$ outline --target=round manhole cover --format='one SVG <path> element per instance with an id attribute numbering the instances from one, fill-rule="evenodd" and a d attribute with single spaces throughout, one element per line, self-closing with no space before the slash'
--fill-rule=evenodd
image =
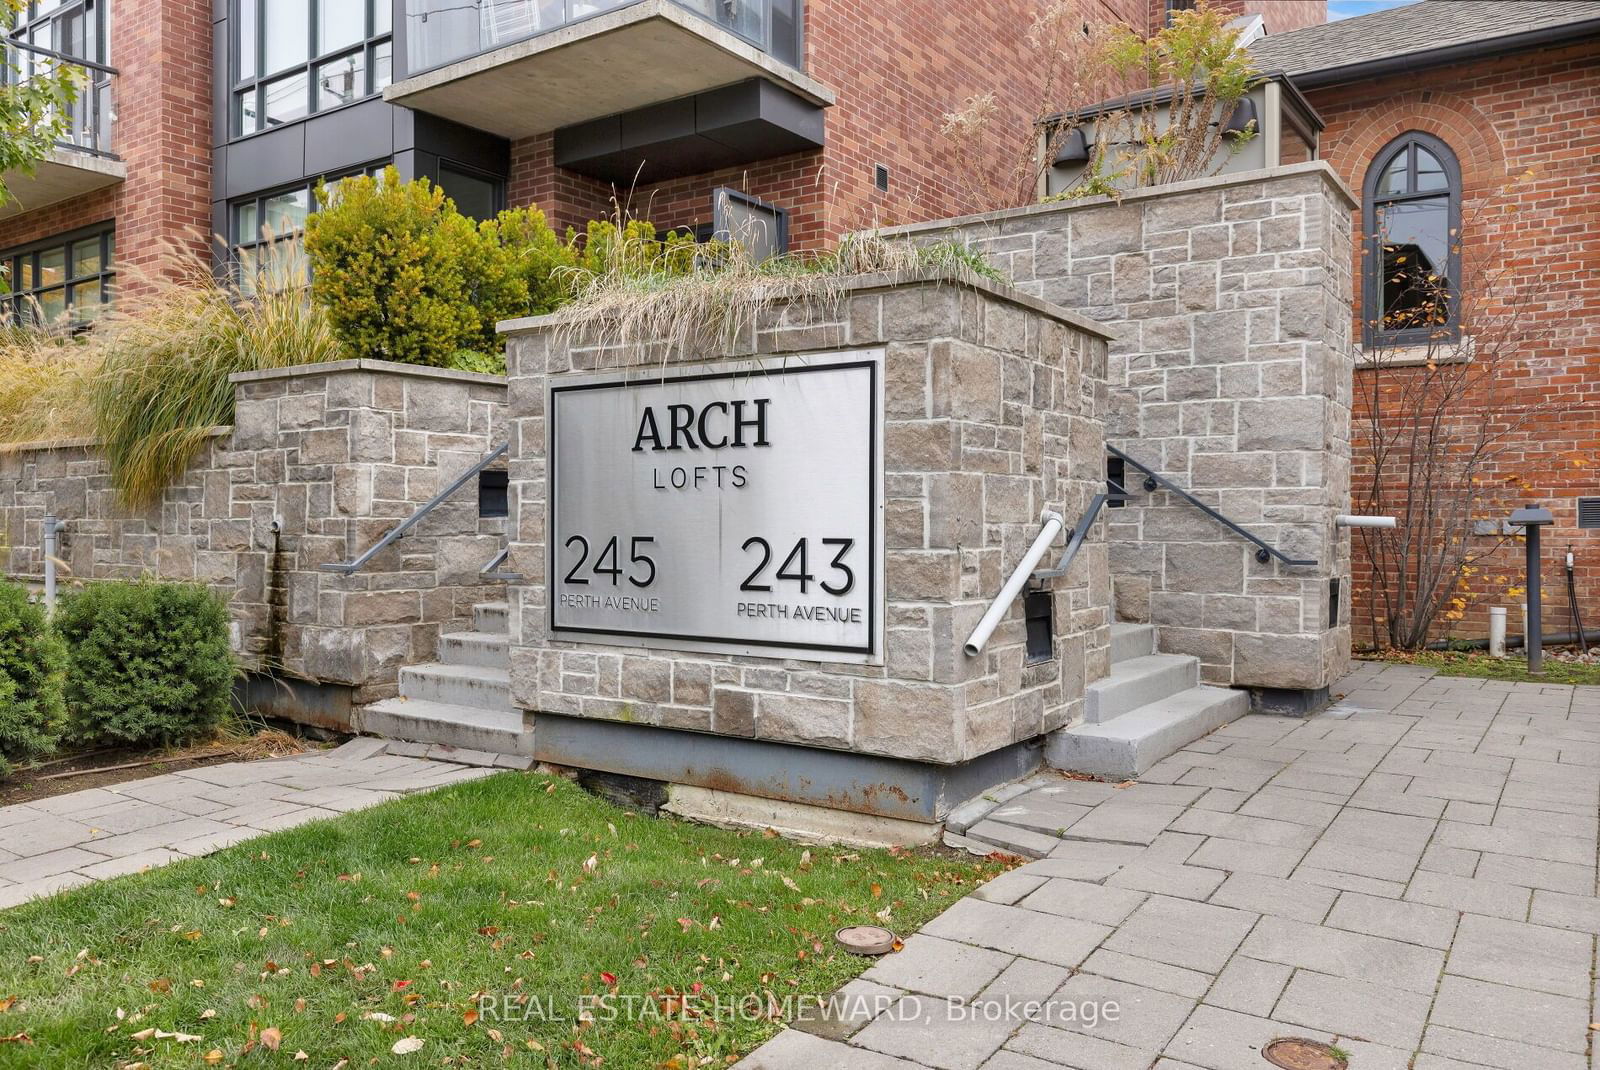
<path id="1" fill-rule="evenodd" d="M 1335 1049 L 1324 1043 L 1302 1038 L 1282 1038 L 1270 1042 L 1262 1051 L 1263 1057 L 1270 1063 L 1285 1070 L 1347 1070 L 1348 1063 L 1345 1057 Z"/>
<path id="2" fill-rule="evenodd" d="M 895 942 L 895 936 L 890 930 L 876 926 L 860 925 L 841 928 L 836 933 L 836 940 L 847 950 L 855 954 L 873 956 L 885 954 L 892 950 Z"/>

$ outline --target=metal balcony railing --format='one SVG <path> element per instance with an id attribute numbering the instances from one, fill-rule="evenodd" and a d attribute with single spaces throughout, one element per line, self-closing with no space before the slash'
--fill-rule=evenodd
<path id="1" fill-rule="evenodd" d="M 408 77 L 521 40 L 547 33 L 607 12 L 631 6 L 641 0 L 483 0 L 464 4 L 457 0 L 404 0 L 404 30 Z M 676 4 L 745 39 L 757 48 L 794 67 L 799 65 L 804 0 L 671 0 Z M 655 57 L 656 62 L 673 63 L 671 56 Z"/>
<path id="2" fill-rule="evenodd" d="M 0 84 L 21 84 L 34 77 L 64 67 L 77 73 L 79 85 L 77 98 L 70 107 L 66 129 L 57 144 L 99 156 L 114 157 L 113 130 L 115 119 L 114 87 L 118 71 L 112 67 L 13 39 L 3 39 L 5 63 L 0 64 Z"/>

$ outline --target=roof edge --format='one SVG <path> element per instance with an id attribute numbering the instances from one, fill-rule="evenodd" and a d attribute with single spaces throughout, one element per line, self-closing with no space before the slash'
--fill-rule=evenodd
<path id="1" fill-rule="evenodd" d="M 1419 67 L 1433 67 L 1488 55 L 1511 53 L 1557 44 L 1574 43 L 1600 34 L 1600 16 L 1592 19 L 1543 27 L 1533 30 L 1405 53 L 1333 67 L 1315 69 L 1287 76 L 1302 89 L 1316 89 L 1364 79 L 1414 71 Z"/>

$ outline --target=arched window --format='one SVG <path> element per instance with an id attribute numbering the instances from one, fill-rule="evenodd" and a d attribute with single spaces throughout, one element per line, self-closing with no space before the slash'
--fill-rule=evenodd
<path id="1" fill-rule="evenodd" d="M 1420 132 L 1409 132 L 1394 140 L 1380 152 L 1367 172 L 1364 191 L 1364 225 L 1368 246 L 1364 269 L 1363 311 L 1367 344 L 1413 345 L 1457 337 L 1457 314 L 1460 277 L 1460 170 L 1454 154 L 1441 140 Z"/>

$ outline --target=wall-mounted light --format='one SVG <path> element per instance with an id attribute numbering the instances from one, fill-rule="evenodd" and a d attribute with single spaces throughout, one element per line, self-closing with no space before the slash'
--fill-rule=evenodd
<path id="1" fill-rule="evenodd" d="M 1089 160 L 1089 145 L 1082 128 L 1075 128 L 1064 138 L 1058 148 L 1053 165 L 1059 167 L 1088 164 Z"/>
<path id="2" fill-rule="evenodd" d="M 1255 101 L 1247 96 L 1239 100 L 1222 130 L 1223 135 L 1229 137 L 1240 137 L 1249 132 L 1259 133 L 1260 129 Z"/>

